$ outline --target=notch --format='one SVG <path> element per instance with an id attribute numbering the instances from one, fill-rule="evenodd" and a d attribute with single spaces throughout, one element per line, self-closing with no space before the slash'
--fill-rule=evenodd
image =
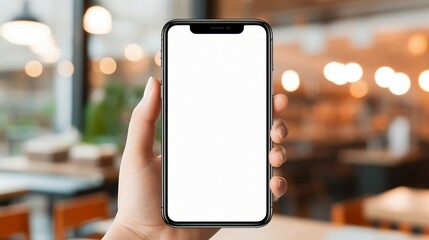
<path id="1" fill-rule="evenodd" d="M 238 34 L 242 32 L 244 28 L 244 24 L 234 23 L 196 23 L 190 25 L 190 29 L 192 33 L 197 34 Z"/>

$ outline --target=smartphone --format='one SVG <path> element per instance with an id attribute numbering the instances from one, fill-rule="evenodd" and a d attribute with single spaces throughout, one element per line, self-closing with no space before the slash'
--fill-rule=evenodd
<path id="1" fill-rule="evenodd" d="M 165 222 L 171 226 L 178 227 L 262 226 L 270 221 L 272 214 L 272 196 L 269 186 L 272 170 L 268 158 L 272 145 L 269 133 L 272 123 L 272 32 L 270 26 L 261 20 L 249 19 L 245 20 L 172 20 L 165 25 L 162 32 L 162 160 L 162 215 Z"/>

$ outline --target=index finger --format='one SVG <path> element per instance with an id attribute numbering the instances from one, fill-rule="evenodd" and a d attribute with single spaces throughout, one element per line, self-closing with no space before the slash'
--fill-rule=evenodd
<path id="1" fill-rule="evenodd" d="M 273 111 L 274 117 L 278 116 L 287 109 L 288 103 L 288 99 L 286 95 L 282 94 L 278 94 L 273 96 Z"/>

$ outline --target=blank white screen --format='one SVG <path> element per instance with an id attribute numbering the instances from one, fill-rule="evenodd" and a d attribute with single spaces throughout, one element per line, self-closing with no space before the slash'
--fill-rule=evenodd
<path id="1" fill-rule="evenodd" d="M 169 28 L 167 47 L 167 95 L 168 112 L 167 125 L 168 132 L 167 143 L 168 147 L 167 182 L 167 214 L 170 219 L 177 222 L 190 221 L 202 222 L 211 221 L 225 221 L 229 222 L 242 221 L 262 221 L 267 215 L 267 98 L 267 33 L 263 27 L 255 25 L 244 26 L 243 32 L 239 34 L 193 34 L 188 25 L 177 25 Z"/>

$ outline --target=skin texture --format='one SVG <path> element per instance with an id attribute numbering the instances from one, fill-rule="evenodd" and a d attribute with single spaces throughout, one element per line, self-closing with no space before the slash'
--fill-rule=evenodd
<path id="1" fill-rule="evenodd" d="M 155 156 L 153 149 L 155 134 L 155 124 L 160 112 L 161 105 L 160 90 L 160 82 L 156 79 L 150 77 L 143 98 L 134 110 L 129 125 L 127 140 L 122 159 L 119 178 L 118 203 L 118 212 L 112 225 L 103 239 L 144 239 L 153 240 L 157 239 L 179 240 L 208 239 L 217 232 L 220 228 L 197 228 L 193 229 L 171 228 L 164 223 L 161 216 L 161 161 L 160 156 Z M 280 145 L 286 138 L 288 130 L 286 122 L 280 119 L 275 119 L 270 133 L 274 146 L 269 155 L 269 161 L 273 167 L 279 167 L 286 161 L 286 150 Z M 273 176 L 269 184 L 275 199 L 280 197 L 287 191 L 287 182 L 283 177 Z M 275 95 L 273 99 L 273 106 L 274 118 L 287 109 L 288 101 L 286 95 Z"/>

